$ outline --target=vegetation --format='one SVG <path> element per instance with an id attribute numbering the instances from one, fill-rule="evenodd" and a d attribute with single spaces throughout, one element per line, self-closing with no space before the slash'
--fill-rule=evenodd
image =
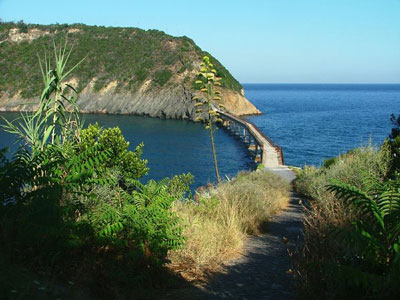
<path id="1" fill-rule="evenodd" d="M 400 170 L 400 115 L 396 117 L 393 113 L 390 118 L 391 121 L 394 126 L 391 131 L 391 134 L 389 135 L 388 144 L 390 148 L 391 152 L 392 164 L 390 172 L 391 177 L 399 177 L 398 170 Z"/>
<path id="2" fill-rule="evenodd" d="M 216 90 L 215 86 L 221 86 L 221 79 L 217 76 L 217 72 L 214 68 L 214 65 L 210 61 L 209 56 L 204 56 L 203 61 L 200 65 L 201 68 L 198 74 L 198 80 L 194 83 L 199 86 L 200 90 L 206 97 L 197 97 L 199 96 L 194 97 L 197 114 L 203 114 L 203 109 L 207 110 L 205 111 L 206 119 L 202 117 L 198 117 L 194 120 L 199 121 L 203 121 L 205 124 L 205 128 L 209 131 L 214 164 L 216 176 L 218 183 L 222 181 L 221 180 L 218 168 L 218 164 L 217 160 L 213 133 L 216 128 L 213 123 L 222 121 L 219 117 L 219 113 L 215 111 L 212 105 L 214 103 L 219 108 L 224 106 L 217 101 L 221 100 L 220 94 L 221 95 L 220 91 Z"/>
<path id="3" fill-rule="evenodd" d="M 63 72 L 69 56 L 65 46 L 58 49 L 54 45 L 55 67 L 51 68 L 52 62 L 46 59 L 46 68 L 43 72 L 44 87 L 38 111 L 30 114 L 22 114 L 20 119 L 5 124 L 3 129 L 18 135 L 21 147 L 10 160 L 5 157 L 6 149 L 0 150 L 0 267 L 1 273 L 0 298 L 13 299 L 40 299 L 64 297 L 75 298 L 75 293 L 68 296 L 62 290 L 75 290 L 69 285 L 77 281 L 85 286 L 95 285 L 96 289 L 90 290 L 90 296 L 97 298 L 126 298 L 121 293 L 133 293 L 121 287 L 128 285 L 136 287 L 156 281 L 157 277 L 154 272 L 164 264 L 168 251 L 179 249 L 184 243 L 180 218 L 171 208 L 176 200 L 181 200 L 193 178 L 190 174 L 178 176 L 158 182 L 153 181 L 143 184 L 137 180 L 148 171 L 147 162 L 141 159 L 142 143 L 133 152 L 128 150 L 128 145 L 118 128 L 102 129 L 96 124 L 82 130 L 77 109 L 71 114 L 65 114 L 64 106 L 76 104 L 75 94 L 68 96 L 68 91 L 75 91 L 73 87 L 64 85 L 63 81 L 70 72 Z M 9 277 L 3 272 L 10 272 Z"/>
<path id="4" fill-rule="evenodd" d="M 305 219 L 305 242 L 295 259 L 300 290 L 303 297 L 309 299 L 395 299 L 399 292 L 398 280 L 400 272 L 400 180 L 394 157 L 398 150 L 394 130 L 389 140 L 377 150 L 370 146 L 356 149 L 327 162 L 319 169 L 312 167 L 306 167 L 298 173 L 295 185 L 300 192 L 310 197 L 309 205 Z"/>
<path id="5" fill-rule="evenodd" d="M 198 271 L 217 266 L 238 252 L 246 234 L 257 234 L 272 215 L 287 204 L 289 187 L 281 178 L 266 172 L 240 174 L 233 180 L 199 192 L 195 199 L 185 198 L 194 179 L 190 174 L 183 174 L 158 182 L 151 180 L 144 184 L 138 180 L 148 172 L 147 161 L 141 158 L 144 144 L 140 144 L 131 152 L 119 128 L 103 128 L 94 123 L 83 129 L 76 103 L 78 92 L 73 86 L 65 83 L 70 75 L 92 57 L 77 61 L 70 70 L 66 67 L 75 57 L 66 44 L 58 48 L 54 42 L 54 60 L 49 53 L 40 61 L 44 86 L 37 112 L 22 113 L 20 118 L 5 122 L 1 129 L 17 135 L 20 147 L 10 158 L 7 154 L 8 149 L 0 149 L 0 299 L 76 299 L 129 299 L 139 297 L 146 287 L 161 287 L 168 284 L 168 274 L 164 266 L 171 258 L 173 266 L 182 265 L 186 271 L 193 267 Z M 206 84 L 219 83 L 215 76 L 216 70 L 201 71 Z M 167 84 L 169 73 L 161 71 L 158 85 Z M 207 97 L 219 97 L 211 85 Z M 206 58 L 207 68 L 214 65 Z M 205 103 L 211 111 L 210 98 Z M 209 111 L 209 118 L 216 116 Z M 65 112 L 67 108 L 72 108 L 70 113 Z M 57 30 L 69 27 L 60 26 Z M 27 32 L 33 28 L 28 25 Z"/>
<path id="6" fill-rule="evenodd" d="M 83 57 L 88 56 L 77 68 L 74 77 L 78 81 L 77 92 L 82 91 L 90 82 L 95 81 L 94 88 L 97 92 L 116 80 L 118 91 L 136 91 L 147 80 L 152 80 L 152 89 L 163 88 L 184 82 L 189 89 L 195 80 L 195 76 L 192 72 L 200 62 L 205 53 L 190 39 L 186 37 L 173 37 L 156 30 L 149 30 L 145 31 L 137 28 L 117 28 L 98 26 L 88 26 L 81 24 L 34 25 L 19 23 L 0 23 L 0 67 L 2 71 L 0 75 L 0 94 L 7 92 L 11 97 L 21 91 L 21 96 L 25 98 L 31 98 L 41 93 L 41 75 L 37 68 L 36 53 L 52 46 L 54 40 L 59 45 L 67 33 L 70 44 L 74 45 L 74 49 L 69 58 L 72 65 L 77 64 Z M 207 54 L 221 78 L 222 87 L 237 91 L 243 88 L 222 65 L 212 55 Z M 21 41 L 13 41 L 10 37 L 20 35 Z M 32 40 L 27 39 L 31 36 Z"/>
<path id="7" fill-rule="evenodd" d="M 221 183 L 217 186 L 200 191 L 193 201 L 179 202 L 175 203 L 175 209 L 186 225 L 184 232 L 186 239 L 185 247 L 170 253 L 173 268 L 198 275 L 207 270 L 215 270 L 220 264 L 237 255 L 241 249 L 246 234 L 257 234 L 261 232 L 269 219 L 287 205 L 289 198 L 290 185 L 279 176 L 269 172 L 260 171 L 249 173 L 241 173 L 231 181 Z"/>
<path id="8" fill-rule="evenodd" d="M 136 180 L 147 174 L 149 170 L 147 167 L 147 161 L 140 158 L 143 152 L 144 143 L 142 143 L 137 146 L 134 151 L 129 151 L 129 142 L 125 141 L 121 131 L 118 127 L 114 128 L 103 129 L 97 124 L 89 124 L 88 128 L 81 131 L 80 137 L 80 141 L 78 145 L 80 151 L 86 151 L 96 144 L 106 151 L 108 151 L 111 155 L 105 159 L 103 164 L 98 171 L 102 172 L 107 169 L 113 169 L 118 167 L 120 174 L 119 183 L 125 186 L 129 185 L 134 180 Z"/>

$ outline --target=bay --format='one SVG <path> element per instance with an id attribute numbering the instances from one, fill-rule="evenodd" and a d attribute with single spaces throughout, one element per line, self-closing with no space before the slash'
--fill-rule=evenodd
<path id="1" fill-rule="evenodd" d="M 144 182 L 150 179 L 159 180 L 163 178 L 189 172 L 195 176 L 195 183 L 193 189 L 206 184 L 216 182 L 212 157 L 209 134 L 201 124 L 183 120 L 161 119 L 130 115 L 116 115 L 84 114 L 85 125 L 97 123 L 106 128 L 119 126 L 126 140 L 130 142 L 130 149 L 134 149 L 139 143 L 144 142 L 144 152 L 142 157 L 148 160 L 149 174 L 143 178 Z M 243 143 L 223 129 L 218 129 L 215 133 L 216 150 L 221 176 L 230 178 L 236 175 L 240 170 L 252 170 L 256 166 Z M 0 149 L 13 144 L 15 140 L 14 136 L 0 130 Z M 2 117 L 12 120 L 18 117 L 20 113 L 0 113 Z M 13 145 L 12 150 L 16 151 L 17 145 Z"/>
<path id="2" fill-rule="evenodd" d="M 282 147 L 286 164 L 297 166 L 308 164 L 322 165 L 324 159 L 338 155 L 361 145 L 373 144 L 379 146 L 389 134 L 392 127 L 390 114 L 400 114 L 400 84 L 379 85 L 369 84 L 356 85 L 352 84 L 244 84 L 246 97 L 262 111 L 263 115 L 246 117 L 260 128 L 265 134 Z M 88 114 L 84 116 L 86 125 L 97 122 L 102 126 L 107 127 L 119 126 L 133 150 L 141 141 L 145 144 L 143 156 L 149 161 L 150 172 L 143 180 L 153 179 L 158 180 L 178 174 L 190 172 L 194 175 L 196 181 L 193 188 L 216 181 L 208 132 L 201 124 L 183 120 L 167 120 L 129 115 L 102 115 Z M 241 170 L 253 170 L 255 165 L 244 144 L 223 129 L 218 129 L 216 133 L 216 147 L 221 175 L 231 177 Z M 0 130 L 0 148 L 11 145 L 16 138 Z M 4 117 L 11 120 L 18 117 L 18 113 L 0 113 Z M 16 149 L 15 144 L 12 149 Z"/>

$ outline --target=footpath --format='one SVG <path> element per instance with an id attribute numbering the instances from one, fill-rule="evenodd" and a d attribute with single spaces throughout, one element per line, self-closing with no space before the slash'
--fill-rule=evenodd
<path id="1" fill-rule="evenodd" d="M 289 253 L 293 251 L 298 244 L 302 243 L 303 231 L 303 227 L 302 222 L 303 212 L 301 204 L 301 198 L 297 194 L 292 192 L 290 202 L 287 208 L 279 215 L 273 218 L 268 224 L 267 233 L 257 236 L 249 236 L 245 242 L 243 254 L 237 259 L 232 261 L 225 266 L 225 272 L 213 275 L 210 280 L 206 285 L 187 294 L 188 299 L 232 299 L 249 300 L 274 299 L 283 300 L 295 298 L 295 291 L 291 259 Z M 281 166 L 273 169 L 266 169 L 280 175 L 291 182 L 295 177 L 291 170 L 285 166 Z"/>
<path id="2" fill-rule="evenodd" d="M 226 273 L 222 274 L 216 275 L 204 289 L 205 294 L 203 299 L 244 299 L 248 300 L 259 299 L 277 299 L 282 300 L 295 298 L 295 292 L 293 276 L 291 270 L 291 259 L 289 254 L 301 240 L 302 234 L 302 209 L 300 203 L 301 199 L 297 195 L 293 193 L 288 208 L 270 222 L 268 226 L 268 233 L 260 236 L 255 236 L 249 237 L 245 243 L 244 254 L 238 259 L 230 263 L 226 268 Z"/>

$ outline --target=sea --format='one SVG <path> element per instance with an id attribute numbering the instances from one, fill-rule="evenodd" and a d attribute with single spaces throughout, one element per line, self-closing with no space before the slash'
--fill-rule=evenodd
<path id="1" fill-rule="evenodd" d="M 321 165 L 325 159 L 344 153 L 353 148 L 371 144 L 378 147 L 389 134 L 393 125 L 390 121 L 390 114 L 400 114 L 400 84 L 243 84 L 246 97 L 264 114 L 246 117 L 262 130 L 275 143 L 282 147 L 286 164 L 301 167 L 305 165 Z M 195 176 L 195 183 L 191 189 L 216 181 L 212 158 L 209 134 L 201 124 L 183 120 L 167 120 L 131 115 L 107 115 L 85 114 L 85 125 L 96 122 L 105 127 L 120 127 L 125 137 L 130 143 L 130 148 L 134 149 L 139 143 L 145 143 L 143 157 L 147 159 L 150 172 L 143 180 L 159 179 L 189 172 Z M 246 147 L 239 139 L 220 127 L 215 134 L 217 156 L 220 172 L 224 178 L 231 178 L 241 171 L 254 170 L 256 166 Z M 11 150 L 17 149 L 14 136 L 0 130 L 0 148 L 12 145 Z M 0 113 L 2 117 L 12 120 L 18 117 L 19 113 Z"/>

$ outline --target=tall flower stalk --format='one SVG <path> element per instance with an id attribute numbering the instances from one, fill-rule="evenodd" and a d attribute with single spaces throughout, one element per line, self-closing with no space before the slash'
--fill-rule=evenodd
<path id="1" fill-rule="evenodd" d="M 194 120 L 201 121 L 205 123 L 205 129 L 209 131 L 215 171 L 218 183 L 221 182 L 218 166 L 214 138 L 214 132 L 217 128 L 215 126 L 215 122 L 221 122 L 218 112 L 214 110 L 214 106 L 221 108 L 224 106 L 218 102 L 221 100 L 221 94 L 217 87 L 222 86 L 220 82 L 221 78 L 217 77 L 217 72 L 215 69 L 208 56 L 204 56 L 203 61 L 200 65 L 201 68 L 198 74 L 198 79 L 195 83 L 199 85 L 203 97 L 194 96 L 196 110 L 196 114 L 202 114 Z M 204 109 L 207 111 L 204 113 Z"/>

